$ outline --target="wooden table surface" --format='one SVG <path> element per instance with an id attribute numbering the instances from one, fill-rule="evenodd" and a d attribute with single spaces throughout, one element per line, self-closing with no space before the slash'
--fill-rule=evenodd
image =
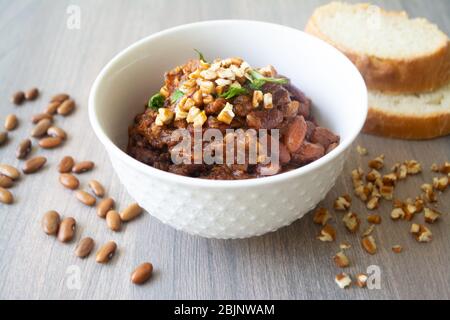
<path id="1" fill-rule="evenodd" d="M 88 124 L 87 101 L 91 84 L 103 66 L 118 52 L 139 39 L 158 31 L 181 24 L 208 19 L 251 19 L 275 22 L 302 29 L 314 8 L 325 1 L 314 0 L 304 1 L 205 1 L 118 1 L 59 1 L 53 0 L 31 1 L 13 1 L 1 0 L 0 5 L 0 111 L 1 122 L 9 112 L 17 114 L 21 125 L 10 134 L 10 143 L 0 148 L 0 162 L 19 166 L 23 164 L 13 156 L 18 142 L 28 136 L 31 128 L 30 116 L 43 109 L 51 95 L 60 92 L 69 92 L 77 101 L 77 111 L 67 118 L 58 117 L 56 123 L 70 134 L 63 147 L 49 151 L 33 149 L 33 155 L 43 154 L 49 159 L 41 173 L 21 177 L 12 190 L 17 201 L 12 206 L 0 205 L 0 298 L 7 299 L 229 299 L 389 299 L 450 298 L 450 218 L 445 214 L 442 220 L 431 227 L 435 239 L 429 244 L 418 244 L 408 233 L 410 222 L 393 222 L 389 220 L 390 203 L 384 202 L 378 211 L 385 221 L 374 232 L 380 250 L 374 257 L 364 253 L 359 244 L 359 237 L 346 234 L 338 213 L 333 223 L 338 230 L 338 241 L 332 244 L 323 243 L 315 239 L 319 228 L 312 223 L 310 215 L 276 232 L 245 240 L 208 240 L 176 231 L 147 214 L 126 225 L 121 233 L 112 233 L 95 213 L 95 209 L 88 209 L 58 183 L 57 162 L 65 155 L 73 155 L 77 160 L 90 159 L 96 162 L 96 169 L 79 177 L 83 188 L 92 177 L 107 186 L 107 194 L 115 198 L 121 209 L 132 201 L 113 172 L 106 153 Z M 408 142 L 361 135 L 356 144 L 366 145 L 372 157 L 384 152 L 388 165 L 408 159 L 418 159 L 424 166 L 423 174 L 410 178 L 396 189 L 397 197 L 417 196 L 421 183 L 431 180 L 430 164 L 450 160 L 450 137 L 421 142 Z M 338 245 L 341 240 L 349 240 L 354 245 L 347 252 L 352 264 L 347 272 L 353 275 L 374 264 L 381 269 L 381 289 L 356 289 L 341 290 L 334 284 L 334 277 L 340 270 L 335 267 L 331 258 L 339 249 Z M 445 32 L 450 33 L 450 2 L 446 0 L 405 0 L 401 1 L 372 1 L 391 9 L 405 9 L 413 16 L 424 16 L 438 24 Z M 40 222 L 43 213 L 53 208 L 66 216 L 74 216 L 78 222 L 76 240 L 65 246 L 42 232 Z M 98 244 L 114 239 L 119 245 L 118 254 L 109 265 L 98 265 L 93 256 L 83 260 L 76 258 L 73 252 L 78 239 L 83 236 L 92 236 Z M 365 166 L 368 159 L 352 152 L 344 172 L 322 205 L 330 207 L 335 197 L 351 190 L 350 171 L 359 166 Z M 147 260 L 153 262 L 156 270 L 152 281 L 138 288 L 130 283 L 129 274 L 136 265 Z M 38 100 L 15 108 L 9 101 L 11 92 L 37 85 L 43 92 Z M 81 20 L 80 29 L 67 29 L 67 8 L 72 4 L 79 7 Z M 450 213 L 450 191 L 441 196 L 440 210 Z M 397 256 L 390 249 L 393 244 L 402 244 L 406 250 Z M 363 218 L 367 211 L 356 199 L 354 208 Z"/>

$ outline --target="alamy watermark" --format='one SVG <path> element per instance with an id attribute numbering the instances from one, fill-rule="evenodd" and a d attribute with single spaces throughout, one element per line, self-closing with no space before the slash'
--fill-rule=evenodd
<path id="1" fill-rule="evenodd" d="M 66 270 L 66 274 L 65 283 L 68 290 L 81 290 L 82 283 L 81 280 L 81 270 L 79 266 L 75 265 L 70 265 Z"/>
<path id="2" fill-rule="evenodd" d="M 229 129 L 225 130 L 225 135 L 218 129 L 212 129 L 210 128 L 205 130 L 195 129 L 193 133 L 186 129 L 180 129 L 174 130 L 171 134 L 170 140 L 178 143 L 174 147 L 170 149 L 171 159 L 174 164 L 225 164 L 229 165 L 238 164 L 261 165 L 261 175 L 272 175 L 276 173 L 280 165 L 280 143 L 279 145 L 280 134 L 278 129 L 269 130 L 265 129 L 256 130 L 252 129 L 245 130 L 241 129 Z"/>
<path id="3" fill-rule="evenodd" d="M 81 10 L 80 6 L 76 5 L 70 5 L 66 8 L 66 12 L 68 16 L 66 21 L 66 25 L 69 30 L 77 30 L 81 29 Z"/>

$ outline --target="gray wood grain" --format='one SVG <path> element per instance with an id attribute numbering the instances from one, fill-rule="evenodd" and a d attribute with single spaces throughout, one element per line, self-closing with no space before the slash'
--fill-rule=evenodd
<path id="1" fill-rule="evenodd" d="M 197 299 L 221 298 L 278 299 L 415 299 L 426 298 L 449 299 L 450 221 L 447 214 L 432 229 L 435 239 L 431 244 L 419 245 L 408 235 L 409 222 L 393 223 L 388 219 L 390 204 L 384 202 L 378 211 L 385 220 L 374 232 L 380 247 L 378 255 L 370 256 L 361 251 L 357 237 L 348 235 L 340 222 L 340 214 L 336 216 L 339 241 L 347 238 L 354 246 L 347 252 L 352 263 L 347 273 L 354 274 L 373 264 L 382 268 L 381 290 L 358 289 L 340 290 L 334 283 L 334 275 L 340 271 L 333 265 L 331 258 L 338 250 L 338 242 L 331 245 L 314 240 L 319 228 L 312 224 L 310 215 L 276 232 L 247 240 L 208 240 L 178 232 L 147 215 L 125 226 L 123 232 L 113 234 L 95 214 L 95 209 L 87 209 L 76 200 L 71 192 L 62 188 L 57 181 L 56 163 L 67 153 L 79 160 L 92 159 L 98 164 L 94 170 L 81 176 L 82 187 L 86 189 L 89 178 L 96 178 L 106 186 L 108 194 L 116 199 L 120 210 L 132 201 L 115 175 L 105 152 L 88 124 L 87 99 L 91 84 L 100 70 L 115 54 L 140 38 L 169 27 L 199 20 L 232 18 L 271 21 L 302 29 L 313 8 L 326 1 L 264 1 L 260 0 L 206 1 L 86 1 L 12 1 L 2 0 L 0 4 L 0 98 L 1 122 L 8 113 L 16 113 L 20 120 L 20 127 L 11 133 L 9 143 L 0 149 L 0 161 L 20 166 L 22 162 L 13 158 L 16 146 L 31 130 L 30 116 L 42 110 L 51 95 L 66 90 L 77 100 L 78 108 L 71 117 L 57 119 L 57 124 L 69 131 L 69 137 L 63 148 L 51 151 L 33 150 L 33 155 L 42 154 L 48 157 L 48 163 L 42 172 L 22 178 L 12 190 L 17 202 L 11 206 L 0 205 L 0 299 L 125 299 L 129 298 L 166 299 L 178 298 Z M 450 159 L 450 137 L 422 142 L 408 142 L 361 135 L 356 142 L 367 147 L 371 155 L 386 154 L 388 165 L 407 159 L 416 159 L 422 162 L 425 169 L 423 174 L 399 185 L 398 197 L 417 196 L 419 185 L 433 176 L 428 169 L 433 162 L 439 163 Z M 66 216 L 74 216 L 78 222 L 77 240 L 82 236 L 92 236 L 98 244 L 114 239 L 119 245 L 118 254 L 110 265 L 97 265 L 92 256 L 85 260 L 78 259 L 72 254 L 77 241 L 65 246 L 42 233 L 40 226 L 41 215 L 49 209 L 57 210 Z M 413 16 L 424 16 L 435 22 L 446 32 L 450 34 L 450 1 L 405 0 L 401 1 L 372 1 L 390 9 L 405 9 Z M 329 207 L 336 196 L 351 191 L 349 172 L 359 165 L 366 165 L 367 157 L 362 158 L 353 151 L 341 178 L 322 204 Z M 132 286 L 128 276 L 136 265 L 148 260 L 154 263 L 156 271 L 153 280 L 141 287 Z M 36 85 L 43 90 L 37 101 L 15 108 L 9 102 L 9 95 L 17 89 L 25 89 Z M 81 30 L 66 29 L 66 9 L 71 3 L 81 7 Z M 72 290 L 69 284 L 74 266 L 80 270 L 81 288 Z M 448 191 L 441 199 L 440 210 L 450 212 L 450 196 Z M 389 248 L 394 244 L 404 245 L 405 253 L 394 255 Z M 355 210 L 364 216 L 366 211 L 356 200 Z"/>

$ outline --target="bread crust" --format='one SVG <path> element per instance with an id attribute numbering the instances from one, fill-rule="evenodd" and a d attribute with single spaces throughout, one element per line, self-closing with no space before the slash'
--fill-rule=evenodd
<path id="1" fill-rule="evenodd" d="M 365 80 L 368 89 L 372 90 L 381 91 L 390 94 L 398 94 L 413 93 L 430 92 L 435 90 L 447 83 L 450 79 L 450 42 L 448 41 L 438 50 L 432 54 L 416 57 L 409 59 L 390 59 L 380 58 L 375 56 L 363 55 L 332 41 L 329 37 L 321 32 L 315 20 L 315 12 L 305 27 L 305 31 L 329 43 L 344 53 L 357 67 Z"/>
<path id="2" fill-rule="evenodd" d="M 430 139 L 450 134 L 450 113 L 431 113 L 425 116 L 418 116 L 392 113 L 386 112 L 375 107 L 370 106 L 366 122 L 363 128 L 363 132 L 387 137 L 412 140 L 419 140 Z"/>

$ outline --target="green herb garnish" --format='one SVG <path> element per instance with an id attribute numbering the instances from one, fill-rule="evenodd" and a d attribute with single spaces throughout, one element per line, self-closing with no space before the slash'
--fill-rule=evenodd
<path id="1" fill-rule="evenodd" d="M 230 86 L 228 90 L 225 92 L 219 95 L 221 98 L 230 99 L 234 97 L 242 94 L 246 94 L 248 93 L 247 89 L 243 88 L 244 87 Z"/>
<path id="2" fill-rule="evenodd" d="M 207 61 L 202 53 L 203 52 L 201 52 L 198 50 L 194 48 L 194 51 L 197 52 L 198 56 L 199 54 L 199 59 L 202 61 L 206 63 Z"/>
<path id="3" fill-rule="evenodd" d="M 252 79 L 249 81 L 251 81 L 250 86 L 251 88 L 257 90 L 261 89 L 264 84 L 267 83 L 286 84 L 290 81 L 286 78 L 281 78 L 265 77 L 261 74 L 255 70 L 251 70 L 250 73 Z"/>
<path id="4" fill-rule="evenodd" d="M 159 93 L 157 93 L 150 98 L 148 102 L 148 107 L 157 110 L 165 105 L 164 104 L 165 98 Z"/>
<path id="5" fill-rule="evenodd" d="M 171 98 L 171 103 L 173 103 L 177 102 L 180 98 L 184 96 L 184 94 L 181 90 L 177 89 L 172 93 Z"/>

